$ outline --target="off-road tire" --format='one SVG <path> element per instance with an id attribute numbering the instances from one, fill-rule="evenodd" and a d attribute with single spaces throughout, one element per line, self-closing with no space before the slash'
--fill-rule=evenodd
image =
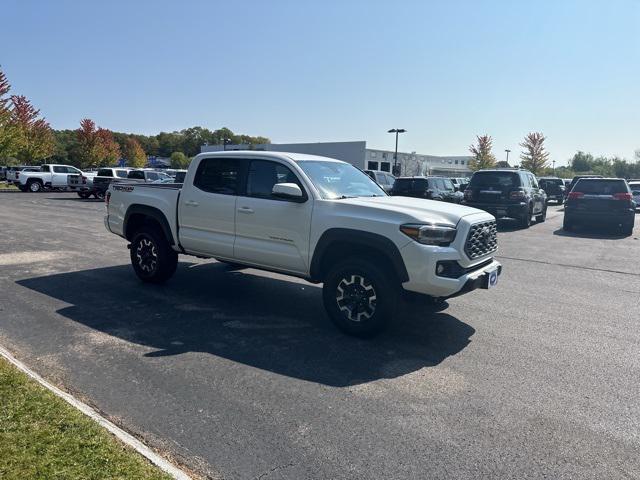
<path id="1" fill-rule="evenodd" d="M 339 329 L 350 335 L 361 337 L 370 337 L 386 329 L 392 320 L 397 308 L 400 286 L 393 273 L 382 268 L 365 259 L 356 257 L 343 260 L 331 267 L 324 281 L 323 290 L 323 303 L 330 318 Z"/>
<path id="2" fill-rule="evenodd" d="M 131 242 L 130 251 L 131 262 L 134 270 L 137 275 L 143 282 L 154 283 L 162 283 L 169 279 L 176 271 L 178 260 L 178 254 L 171 247 L 168 241 L 163 233 L 160 229 L 153 226 L 142 226 L 135 234 Z"/>

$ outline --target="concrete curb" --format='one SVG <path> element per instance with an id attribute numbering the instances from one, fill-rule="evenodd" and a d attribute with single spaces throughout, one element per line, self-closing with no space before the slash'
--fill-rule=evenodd
<path id="1" fill-rule="evenodd" d="M 177 480 L 193 480 L 187 474 L 154 452 L 140 441 L 111 422 L 102 416 L 92 408 L 74 397 L 51 384 L 14 357 L 10 352 L 0 346 L 0 355 L 31 378 L 50 391 L 95 421 L 115 436 L 121 441 L 149 460 L 152 463 Z"/>

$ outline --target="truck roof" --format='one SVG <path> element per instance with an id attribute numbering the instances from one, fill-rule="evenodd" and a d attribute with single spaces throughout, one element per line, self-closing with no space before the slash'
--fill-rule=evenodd
<path id="1" fill-rule="evenodd" d="M 329 161 L 339 163 L 348 163 L 341 160 L 323 156 L 291 152 L 264 151 L 258 150 L 235 150 L 233 151 L 228 151 L 208 152 L 202 153 L 196 156 L 196 159 L 203 158 L 208 158 L 220 156 L 240 156 L 245 157 L 268 158 L 288 159 L 295 162 L 306 161 Z"/>

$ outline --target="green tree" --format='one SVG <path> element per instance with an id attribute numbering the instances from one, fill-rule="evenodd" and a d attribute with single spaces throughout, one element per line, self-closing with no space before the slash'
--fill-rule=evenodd
<path id="1" fill-rule="evenodd" d="M 127 165 L 131 167 L 138 168 L 142 168 L 146 165 L 147 161 L 147 157 L 139 142 L 135 138 L 131 137 L 132 138 L 127 139 L 125 148 L 124 155 L 127 160 Z"/>
<path id="2" fill-rule="evenodd" d="M 544 145 L 545 137 L 541 132 L 531 132 L 526 136 L 524 140 L 520 145 L 525 150 L 520 154 L 521 162 L 521 167 L 530 171 L 536 175 L 541 173 L 547 166 L 549 154 L 545 149 Z"/>
<path id="3" fill-rule="evenodd" d="M 492 137 L 486 134 L 481 136 L 476 136 L 477 143 L 469 147 L 469 151 L 472 153 L 474 158 L 469 163 L 469 168 L 473 171 L 494 167 L 496 163 L 496 159 L 492 152 Z"/>
<path id="4" fill-rule="evenodd" d="M 178 151 L 171 154 L 171 167 L 177 169 L 184 169 L 188 167 L 190 160 L 184 153 Z"/>
<path id="5" fill-rule="evenodd" d="M 590 153 L 586 153 L 581 151 L 577 151 L 573 156 L 570 161 L 570 165 L 572 169 L 576 172 L 590 172 L 593 166 L 594 158 Z"/>

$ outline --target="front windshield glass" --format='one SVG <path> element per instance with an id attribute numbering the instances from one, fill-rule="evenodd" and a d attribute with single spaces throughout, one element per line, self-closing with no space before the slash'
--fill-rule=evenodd
<path id="1" fill-rule="evenodd" d="M 336 199 L 360 197 L 365 197 L 386 196 L 385 191 L 367 175 L 363 172 L 350 164 L 344 163 L 324 161 L 300 161 L 298 164 L 321 194 L 322 198 L 327 199 Z"/>

